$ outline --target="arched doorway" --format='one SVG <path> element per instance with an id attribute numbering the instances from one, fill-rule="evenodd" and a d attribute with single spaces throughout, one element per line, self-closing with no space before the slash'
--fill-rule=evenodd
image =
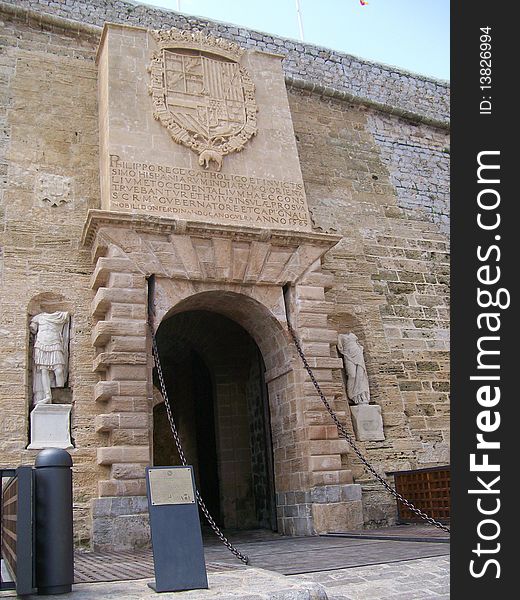
<path id="1" fill-rule="evenodd" d="M 327 324 L 335 304 L 326 300 L 325 291 L 333 278 L 321 270 L 320 257 L 340 239 L 314 232 L 289 233 L 231 226 L 226 227 L 121 213 L 116 216 L 99 211 L 90 215 L 83 239 L 92 248 L 96 263 L 92 285 L 96 292 L 92 305 L 93 330 L 91 343 L 97 348 L 92 368 L 101 375 L 93 390 L 97 406 L 96 431 L 105 435 L 97 450 L 97 461 L 104 473 L 98 484 L 98 498 L 92 498 L 92 529 L 95 548 L 127 547 L 146 543 L 149 535 L 145 470 L 152 460 L 160 461 L 158 450 L 154 451 L 150 426 L 153 379 L 147 318 L 155 331 L 169 339 L 179 339 L 178 316 L 194 310 L 227 317 L 252 344 L 251 337 L 260 350 L 265 366 L 256 364 L 267 385 L 271 423 L 278 530 L 287 535 L 308 535 L 328 531 L 344 531 L 348 522 L 356 527 L 362 504 L 344 486 L 352 485 L 352 473 L 348 467 L 346 441 L 339 439 L 299 359 L 287 327 L 286 303 L 308 360 L 323 390 L 343 419 L 350 421 L 340 373 L 341 360 L 332 353 L 331 344 L 337 340 L 337 332 Z M 273 491 L 261 496 L 253 490 L 262 488 L 262 471 L 252 467 L 256 452 L 251 453 L 251 433 L 242 427 L 242 436 L 249 438 L 249 478 L 235 477 L 245 460 L 224 444 L 228 421 L 234 426 L 240 420 L 233 415 L 220 419 L 226 385 L 232 390 L 236 380 L 217 376 L 217 361 L 224 355 L 235 370 L 244 363 L 244 354 L 229 359 L 234 336 L 222 338 L 228 342 L 219 346 L 186 345 L 186 352 L 193 353 L 190 381 L 210 381 L 214 414 L 218 486 L 218 510 L 223 526 L 252 526 L 268 522 L 256 512 L 266 498 L 274 526 Z M 254 374 L 239 378 L 243 406 L 247 406 L 246 389 L 255 389 L 266 397 L 265 386 L 253 386 Z M 131 515 L 136 529 L 129 534 L 124 516 Z M 160 408 L 156 408 L 155 438 L 159 437 Z M 185 327 L 185 339 L 193 340 L 195 330 Z M 230 456 L 237 465 L 235 472 L 224 463 Z M 274 487 L 269 471 L 268 483 L 271 491 Z M 252 350 L 247 363 L 253 367 Z M 167 347 L 161 346 L 167 363 Z M 182 374 L 187 372 L 181 365 L 176 368 Z"/>
<path id="2" fill-rule="evenodd" d="M 186 310 L 164 319 L 157 331 L 157 341 L 169 399 L 188 462 L 193 465 L 198 487 L 215 519 L 222 527 L 239 529 L 262 528 L 276 529 L 276 517 L 273 456 L 268 396 L 264 376 L 265 368 L 261 352 L 250 334 L 240 325 L 224 315 L 206 310 Z M 154 465 L 180 464 L 168 424 L 164 402 L 155 391 L 156 399 L 153 416 L 153 461 Z"/>

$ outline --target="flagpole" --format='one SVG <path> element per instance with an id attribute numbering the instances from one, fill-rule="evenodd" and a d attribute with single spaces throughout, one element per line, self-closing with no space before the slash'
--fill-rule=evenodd
<path id="1" fill-rule="evenodd" d="M 304 41 L 304 34 L 302 17 L 301 12 L 300 0 L 296 0 L 296 6 L 298 22 L 299 26 L 300 36 L 301 40 Z"/>

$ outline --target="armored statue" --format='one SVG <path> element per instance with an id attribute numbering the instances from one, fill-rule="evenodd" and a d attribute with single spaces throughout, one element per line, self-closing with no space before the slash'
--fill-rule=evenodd
<path id="1" fill-rule="evenodd" d="M 70 320 L 68 312 L 62 311 L 57 311 L 52 313 L 39 313 L 32 318 L 30 324 L 30 330 L 35 336 L 33 358 L 33 405 L 52 403 L 51 387 L 64 387 L 68 377 L 68 361 L 69 327 Z"/>

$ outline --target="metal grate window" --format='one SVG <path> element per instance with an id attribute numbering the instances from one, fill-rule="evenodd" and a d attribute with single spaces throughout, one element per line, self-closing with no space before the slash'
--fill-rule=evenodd
<path id="1" fill-rule="evenodd" d="M 451 503 L 450 498 L 450 485 L 451 479 L 449 466 L 436 467 L 414 470 L 393 472 L 396 490 L 417 507 L 433 518 L 443 522 L 448 522 L 450 518 Z M 405 506 L 398 501 L 398 516 L 400 522 L 416 522 L 421 520 Z"/>

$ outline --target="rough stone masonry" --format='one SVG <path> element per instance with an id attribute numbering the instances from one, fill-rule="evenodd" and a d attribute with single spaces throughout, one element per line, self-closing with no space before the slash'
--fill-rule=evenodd
<path id="1" fill-rule="evenodd" d="M 341 359 L 336 347 L 338 335 L 354 332 L 363 346 L 372 401 L 381 408 L 385 440 L 358 442 L 379 473 L 449 464 L 449 85 L 326 49 L 234 26 L 117 0 L 88 2 L 20 0 L 2 3 L 0 190 L 2 201 L 0 244 L 0 325 L 4 341 L 0 350 L 1 462 L 5 466 L 33 463 L 35 451 L 30 450 L 31 354 L 30 319 L 41 312 L 66 311 L 71 315 L 69 380 L 57 401 L 72 404 L 71 432 L 73 444 L 76 543 L 110 548 L 148 544 L 143 468 L 154 461 L 154 432 L 161 431 L 146 328 L 147 274 L 158 273 L 156 328 L 191 340 L 165 347 L 165 355 L 180 365 L 195 348 L 207 367 L 189 362 L 197 381 L 213 381 L 216 431 L 215 450 L 220 479 L 221 514 L 255 523 L 255 505 L 267 523 L 269 477 L 277 526 L 281 532 L 306 534 L 395 523 L 396 504 L 364 471 L 329 421 L 287 338 L 282 284 L 293 285 L 289 302 L 301 340 L 323 389 L 350 430 L 352 426 Z M 101 71 L 95 61 L 104 22 L 115 23 L 113 31 L 135 46 L 126 56 L 147 62 L 150 54 L 135 41 L 149 28 L 195 30 L 236 43 L 258 60 L 276 72 L 274 55 L 280 55 L 282 87 L 273 102 L 293 132 L 284 142 L 295 152 L 293 183 L 301 176 L 310 223 L 287 233 L 246 224 L 203 226 L 192 222 L 134 214 L 115 219 L 103 204 L 100 171 L 105 123 L 99 119 L 105 99 L 98 92 Z M 262 364 L 268 400 L 272 451 L 262 454 L 260 421 L 247 425 L 248 414 L 262 415 L 258 364 Z M 253 169 L 246 153 L 268 153 L 259 134 L 235 157 L 224 157 L 223 169 Z M 176 145 L 152 118 L 148 103 L 145 110 L 159 147 L 186 161 L 190 150 Z M 179 380 L 177 394 L 201 398 L 192 381 Z M 196 421 L 186 412 L 182 417 L 187 438 Z M 230 343 L 244 350 L 238 358 L 228 353 Z M 262 465 L 262 479 L 255 478 L 252 463 Z M 214 311 L 234 322 L 209 320 Z M 120 138 L 120 148 L 140 145 Z"/>

